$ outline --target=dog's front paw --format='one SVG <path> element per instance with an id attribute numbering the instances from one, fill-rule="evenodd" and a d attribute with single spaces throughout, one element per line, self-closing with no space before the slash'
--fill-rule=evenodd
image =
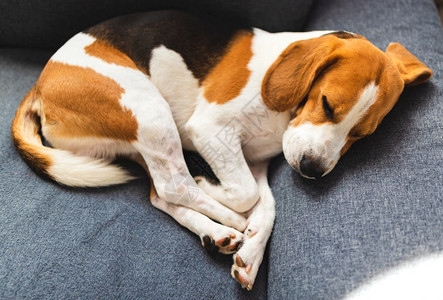
<path id="1" fill-rule="evenodd" d="M 231 269 L 231 276 L 240 283 L 242 287 L 251 290 L 258 272 L 259 267 L 262 261 L 266 245 L 266 241 L 257 229 L 251 223 L 246 230 L 243 243 L 241 247 L 234 256 L 234 263 Z"/>
<path id="2" fill-rule="evenodd" d="M 207 251 L 211 252 L 215 252 L 217 251 L 224 254 L 231 254 L 236 252 L 241 245 L 243 240 L 243 234 L 237 230 L 233 229 L 220 225 L 216 230 L 208 230 L 208 233 L 201 236 L 202 244 Z"/>

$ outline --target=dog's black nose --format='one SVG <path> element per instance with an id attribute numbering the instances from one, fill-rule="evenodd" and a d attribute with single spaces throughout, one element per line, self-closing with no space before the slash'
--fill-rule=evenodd
<path id="1" fill-rule="evenodd" d="M 300 162 L 300 172 L 304 175 L 308 177 L 313 177 L 317 179 L 321 178 L 325 171 L 324 170 L 320 165 L 306 156 L 303 156 L 302 160 Z"/>

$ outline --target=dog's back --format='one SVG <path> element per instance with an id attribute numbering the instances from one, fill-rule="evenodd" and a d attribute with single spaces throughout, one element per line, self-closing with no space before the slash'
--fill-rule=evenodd
<path id="1" fill-rule="evenodd" d="M 85 33 L 90 34 L 100 40 L 105 40 L 122 52 L 126 54 L 145 72 L 149 75 L 151 51 L 161 45 L 180 54 L 187 66 L 198 80 L 202 81 L 213 67 L 219 62 L 230 42 L 239 30 L 252 30 L 247 27 L 215 17 L 200 15 L 194 15 L 177 11 L 154 11 L 154 12 L 135 14 L 120 17 L 106 21 L 85 31 Z"/>

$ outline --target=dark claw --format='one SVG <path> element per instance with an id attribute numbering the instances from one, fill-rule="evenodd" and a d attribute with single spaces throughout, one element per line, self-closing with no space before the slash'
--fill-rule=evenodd
<path id="1" fill-rule="evenodd" d="M 245 264 L 239 255 L 236 255 L 236 256 L 235 260 L 237 265 L 240 267 L 244 267 L 245 265 Z"/>
<path id="2" fill-rule="evenodd" d="M 216 246 L 214 241 L 207 235 L 206 234 L 203 238 L 203 245 L 205 249 L 209 252 L 211 252 L 218 251 L 218 247 Z"/>
<path id="3" fill-rule="evenodd" d="M 241 282 L 238 270 L 234 270 L 234 275 L 237 281 Z"/>

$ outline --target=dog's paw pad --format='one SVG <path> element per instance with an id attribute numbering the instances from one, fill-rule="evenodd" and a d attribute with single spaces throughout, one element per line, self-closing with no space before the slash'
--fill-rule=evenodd
<path id="1" fill-rule="evenodd" d="M 243 240 L 238 240 L 234 243 L 231 243 L 228 248 L 229 253 L 227 254 L 234 253 L 240 249 L 242 244 L 243 244 Z"/>
<path id="2" fill-rule="evenodd" d="M 217 245 L 221 246 L 219 247 L 224 247 L 230 244 L 231 239 L 230 237 L 226 237 L 222 239 L 217 241 Z"/>
<path id="3" fill-rule="evenodd" d="M 250 279 L 250 273 L 252 269 L 252 264 L 245 264 L 244 262 L 239 255 L 236 255 L 234 260 L 235 262 L 233 266 L 232 267 L 231 274 L 234 279 L 238 282 L 239 282 L 242 287 L 247 289 L 249 291 L 252 289 L 254 281 L 255 278 Z"/>
<path id="4" fill-rule="evenodd" d="M 245 264 L 241 258 L 240 255 L 236 255 L 235 258 L 235 262 L 237 266 L 241 267 L 245 267 Z"/>
<path id="5" fill-rule="evenodd" d="M 202 236 L 202 244 L 207 251 L 212 252 L 217 251 L 224 254 L 231 254 L 237 251 L 240 247 L 242 243 L 242 239 L 243 237 L 241 233 L 230 233 L 229 235 L 216 240 L 215 240 L 208 235 Z"/>
<path id="6" fill-rule="evenodd" d="M 252 268 L 252 264 L 246 264 L 243 260 L 240 255 L 235 255 L 235 264 L 237 267 L 244 268 L 245 272 L 248 274 L 249 274 Z"/>

